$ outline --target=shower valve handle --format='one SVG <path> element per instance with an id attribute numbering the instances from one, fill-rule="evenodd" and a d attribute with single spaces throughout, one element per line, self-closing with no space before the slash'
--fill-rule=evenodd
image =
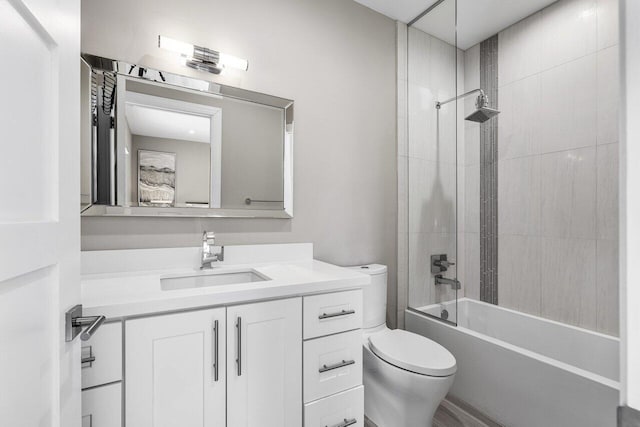
<path id="1" fill-rule="evenodd" d="M 433 263 L 437 266 L 448 268 L 451 266 L 455 265 L 455 263 L 450 261 L 444 260 L 438 260 Z"/>
<path id="2" fill-rule="evenodd" d="M 447 255 L 448 254 L 440 254 L 436 255 L 431 255 L 431 274 L 440 274 L 447 271 L 451 266 L 455 265 L 455 262 L 449 261 Z"/>

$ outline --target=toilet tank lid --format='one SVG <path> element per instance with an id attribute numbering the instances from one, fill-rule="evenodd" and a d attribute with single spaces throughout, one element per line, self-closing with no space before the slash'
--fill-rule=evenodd
<path id="1" fill-rule="evenodd" d="M 379 264 L 366 264 L 368 265 L 351 266 L 346 268 L 357 270 L 362 273 L 371 275 L 375 275 L 382 274 L 387 272 L 387 266 Z"/>

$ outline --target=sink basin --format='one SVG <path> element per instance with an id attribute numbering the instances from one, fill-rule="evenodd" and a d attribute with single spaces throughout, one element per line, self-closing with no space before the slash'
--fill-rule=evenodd
<path id="1" fill-rule="evenodd" d="M 176 290 L 236 284 L 240 284 L 263 281 L 271 280 L 271 279 L 253 270 L 241 270 L 243 271 L 221 272 L 216 272 L 193 275 L 189 276 L 169 277 L 161 278 L 161 289 L 165 291 L 170 290 Z"/>

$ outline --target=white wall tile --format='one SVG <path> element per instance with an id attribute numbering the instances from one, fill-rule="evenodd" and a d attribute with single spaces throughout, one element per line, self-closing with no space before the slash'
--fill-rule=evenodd
<path id="1" fill-rule="evenodd" d="M 568 239 L 542 238 L 541 285 L 542 293 L 541 316 L 570 324 L 595 329 L 596 323 L 596 241 L 588 239 Z"/>
<path id="2" fill-rule="evenodd" d="M 619 39 L 618 32 L 619 27 L 618 20 L 618 6 L 619 0 L 597 0 L 597 43 L 598 49 L 602 49 L 617 44 Z"/>
<path id="3" fill-rule="evenodd" d="M 597 110 L 596 71 L 596 55 L 592 54 L 570 62 L 546 71 L 541 74 L 541 115 L 529 119 L 538 121 L 541 131 L 540 140 L 541 146 L 541 152 L 545 153 L 569 149 L 595 145 L 597 130 Z"/>
<path id="4" fill-rule="evenodd" d="M 499 161 L 498 169 L 498 211 L 499 234 L 536 235 L 540 234 L 540 205 L 541 201 L 540 178 L 540 156 L 532 156 Z"/>
<path id="5" fill-rule="evenodd" d="M 397 237 L 397 278 L 396 283 L 397 289 L 395 306 L 388 306 L 388 311 L 395 322 L 391 322 L 397 327 L 404 328 L 404 316 L 397 315 L 406 309 L 408 288 L 408 160 L 408 109 L 408 74 L 407 65 L 408 37 L 406 24 L 397 21 L 396 26 L 397 74 L 397 130 L 398 212 Z"/>
<path id="6" fill-rule="evenodd" d="M 617 241 L 619 230 L 618 226 L 619 220 L 619 144 L 600 145 L 597 148 L 597 238 Z"/>
<path id="7" fill-rule="evenodd" d="M 396 44 L 397 64 L 398 70 L 397 75 L 397 79 L 401 81 L 407 80 L 407 54 L 408 48 L 407 25 L 401 22 L 397 21 L 396 24 Z"/>
<path id="8" fill-rule="evenodd" d="M 479 165 L 480 147 L 480 124 L 473 122 L 465 121 L 464 141 L 464 147 L 465 165 Z"/>
<path id="9" fill-rule="evenodd" d="M 477 163 L 476 165 L 465 166 L 464 196 L 465 200 L 464 212 L 459 211 L 459 216 L 464 218 L 464 231 L 479 233 L 480 229 L 480 167 Z"/>
<path id="10" fill-rule="evenodd" d="M 456 169 L 455 164 L 444 164 L 423 159 L 409 158 L 409 169 L 408 173 L 409 181 L 409 231 L 414 232 L 446 232 L 451 233 L 455 232 L 456 210 Z"/>
<path id="11" fill-rule="evenodd" d="M 619 303 L 618 280 L 619 276 L 618 267 L 618 245 L 617 241 L 607 240 L 597 240 L 597 247 L 597 330 L 601 332 L 613 335 L 618 335 L 619 331 Z"/>
<path id="12" fill-rule="evenodd" d="M 500 32 L 498 43 L 499 47 L 498 54 L 499 67 L 498 68 L 498 81 L 500 87 L 522 78 L 528 76 L 538 73 L 541 69 L 541 54 L 543 45 L 542 42 L 543 38 L 541 22 L 541 12 L 538 12 Z"/>
<path id="13" fill-rule="evenodd" d="M 618 46 L 616 45 L 597 52 L 597 144 L 605 144 L 619 141 L 618 131 L 619 87 L 619 63 Z"/>
<path id="14" fill-rule="evenodd" d="M 409 243 L 409 233 L 398 233 L 398 277 L 397 284 L 398 282 L 397 299 L 397 310 L 403 310 L 407 307 L 408 289 L 408 283 L 409 273 L 408 269 L 409 257 L 408 249 Z"/>
<path id="15" fill-rule="evenodd" d="M 542 235 L 549 237 L 571 237 L 596 239 L 596 147 L 575 150 L 548 154 L 541 156 L 541 215 Z"/>
<path id="16" fill-rule="evenodd" d="M 541 67 L 546 70 L 595 52 L 597 47 L 596 38 L 597 21 L 596 16 L 596 0 L 561 0 L 546 8 L 541 11 L 542 34 Z"/>
<path id="17" fill-rule="evenodd" d="M 424 87 L 428 87 L 429 81 L 429 76 L 431 57 L 431 43 L 432 37 L 421 31 L 411 27 L 408 32 L 408 37 L 407 41 L 408 47 L 408 80 L 413 84 Z"/>
<path id="18" fill-rule="evenodd" d="M 480 300 L 480 248 L 479 233 L 466 232 L 463 251 L 464 250 L 465 257 L 464 274 L 461 280 L 464 290 L 464 296 L 478 300 Z"/>
<path id="19" fill-rule="evenodd" d="M 464 82 L 465 92 L 480 87 L 480 44 L 477 44 L 464 51 Z"/>
<path id="20" fill-rule="evenodd" d="M 499 286 L 498 297 L 499 305 L 505 307 L 532 314 L 539 315 L 541 311 L 541 281 L 540 277 L 541 249 L 541 237 L 506 235 L 500 235 L 498 245 L 499 249 L 498 262 L 498 280 Z"/>
<path id="21" fill-rule="evenodd" d="M 504 159 L 540 154 L 541 129 L 544 125 L 540 121 L 542 107 L 541 100 L 540 74 L 521 79 L 500 88 L 499 93 L 500 103 L 499 108 L 501 112 L 498 123 L 498 153 L 500 159 Z M 545 108 L 555 108 L 552 106 L 545 106 Z"/>

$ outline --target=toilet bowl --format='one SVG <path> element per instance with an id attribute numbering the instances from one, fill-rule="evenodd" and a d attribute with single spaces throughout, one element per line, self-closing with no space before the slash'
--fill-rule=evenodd
<path id="1" fill-rule="evenodd" d="M 365 415 L 379 427 L 430 427 L 436 410 L 453 383 L 456 370 L 456 361 L 452 354 L 441 345 L 425 337 L 403 330 L 391 330 L 385 325 L 386 311 L 386 287 L 387 275 L 385 266 L 377 265 L 368 265 L 353 268 L 371 275 L 371 284 L 364 288 L 363 379 L 365 390 Z"/>

